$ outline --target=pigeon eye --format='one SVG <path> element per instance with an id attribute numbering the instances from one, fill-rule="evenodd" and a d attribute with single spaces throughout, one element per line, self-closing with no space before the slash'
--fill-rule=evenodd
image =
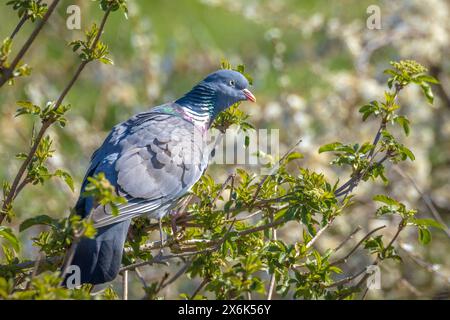
<path id="1" fill-rule="evenodd" d="M 234 80 L 230 80 L 229 85 L 230 83 L 230 86 L 234 87 L 235 85 L 235 81 Z"/>

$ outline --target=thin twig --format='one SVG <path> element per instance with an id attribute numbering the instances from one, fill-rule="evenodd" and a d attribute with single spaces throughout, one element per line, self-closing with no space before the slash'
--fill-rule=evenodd
<path id="1" fill-rule="evenodd" d="M 335 216 L 333 216 L 324 227 L 317 232 L 314 236 L 306 245 L 306 249 L 308 249 L 312 247 L 312 246 L 320 237 L 332 224 L 335 218 Z"/>
<path id="2" fill-rule="evenodd" d="M 415 296 L 419 298 L 424 295 L 418 290 L 418 289 L 409 282 L 406 278 L 402 277 L 399 283 L 400 284 L 402 285 Z"/>
<path id="3" fill-rule="evenodd" d="M 250 207 L 252 208 L 253 207 L 262 188 L 262 187 L 269 177 L 272 177 L 274 173 L 278 170 L 279 166 L 293 150 L 295 150 L 302 141 L 302 139 L 299 139 L 279 160 L 276 165 L 272 168 L 269 174 L 264 176 L 262 180 L 260 181 L 254 194 L 252 200 Z"/>
<path id="4" fill-rule="evenodd" d="M 29 289 L 32 283 L 33 279 L 37 274 L 39 269 L 39 267 L 43 258 L 42 254 L 40 254 L 38 258 L 35 262 L 33 270 L 29 280 L 26 286 L 26 290 L 30 290 Z"/>
<path id="5" fill-rule="evenodd" d="M 438 222 L 444 226 L 445 226 L 444 232 L 446 233 L 449 238 L 450 236 L 450 230 L 434 205 L 431 197 L 423 192 L 418 185 L 414 179 L 400 167 L 398 166 L 394 166 L 394 170 L 401 176 L 404 178 L 408 179 L 411 183 L 416 191 L 417 191 L 424 201 L 424 202 L 427 207 L 431 212 L 433 216 Z"/>
<path id="6" fill-rule="evenodd" d="M 353 190 L 364 176 L 371 166 L 374 160 L 376 155 L 375 150 L 381 138 L 382 132 L 386 129 L 387 123 L 387 118 L 383 117 L 379 127 L 372 143 L 373 148 L 370 151 L 368 155 L 369 162 L 367 167 L 364 172 L 354 172 L 353 176 L 345 183 L 335 191 L 335 196 L 340 196 L 344 195 L 344 198 L 353 191 Z M 399 85 L 396 85 L 394 90 L 392 102 L 393 104 L 397 98 L 400 91 L 403 87 Z M 383 158 L 376 163 L 378 165 L 382 163 L 389 158 L 390 154 L 386 154 Z"/>
<path id="7" fill-rule="evenodd" d="M 164 285 L 161 287 L 164 288 L 176 281 L 178 278 L 182 276 L 185 272 L 191 265 L 193 261 L 191 258 L 190 260 L 188 260 L 180 270 L 166 282 L 165 281 Z"/>
<path id="8" fill-rule="evenodd" d="M 65 280 L 65 276 L 67 275 L 68 270 L 71 265 L 72 262 L 75 255 L 76 249 L 81 239 L 83 231 L 79 234 L 76 234 L 71 244 L 68 252 L 67 253 L 64 258 L 63 266 L 61 269 L 61 276 L 62 280 L 61 285 L 63 285 Z"/>
<path id="9" fill-rule="evenodd" d="M 31 148 L 26 158 L 22 164 L 16 176 L 6 197 L 3 202 L 2 209 L 0 212 L 0 225 L 6 216 L 6 212 L 12 201 L 17 195 L 17 189 L 22 178 L 25 173 L 28 166 L 31 162 L 37 150 L 44 135 L 49 127 L 53 124 L 54 120 L 52 118 L 42 122 L 41 129 L 34 140 Z M 75 74 L 59 96 L 53 108 L 56 109 L 60 106 L 65 97 L 70 90 L 89 61 L 82 61 Z M 103 31 L 107 19 L 112 8 L 108 8 L 104 15 L 97 34 L 92 44 L 91 48 L 95 48 Z M 50 7 L 57 4 L 59 0 L 55 0 Z M 54 9 L 48 8 L 47 14 Z"/>
<path id="10" fill-rule="evenodd" d="M 127 270 L 133 270 L 137 267 L 154 264 L 166 264 L 166 261 L 176 258 L 182 258 L 194 256 L 198 254 L 202 254 L 212 252 L 218 249 L 224 240 L 223 238 L 218 241 L 211 241 L 209 243 L 212 247 L 197 251 L 189 251 L 189 248 L 185 248 L 186 251 L 182 251 L 182 253 L 163 256 L 157 256 L 150 260 L 129 265 L 122 268 L 120 272 Z M 238 231 L 235 233 L 239 236 L 243 236 L 268 229 L 286 222 L 282 219 L 273 222 L 249 229 Z M 0 266 L 0 268 L 7 268 L 12 267 L 16 270 L 23 270 L 28 269 L 34 266 L 35 261 L 27 261 L 16 265 Z M 161 248 L 159 240 L 152 243 L 143 245 L 140 250 L 149 250 Z M 45 259 L 45 262 L 50 263 L 55 263 L 62 259 L 62 257 L 53 257 Z M 193 243 L 205 240 L 203 239 L 192 239 L 188 241 Z M 166 241 L 166 245 L 171 243 L 169 239 L 169 242 Z"/>
<path id="11" fill-rule="evenodd" d="M 358 249 L 361 244 L 373 234 L 378 231 L 386 227 L 385 225 L 379 227 L 374 229 L 367 234 L 354 246 L 352 250 L 351 250 L 343 257 L 335 261 L 330 263 L 330 265 L 338 265 L 346 262 L 351 255 Z"/>
<path id="12" fill-rule="evenodd" d="M 16 26 L 12 32 L 9 38 L 12 39 L 13 39 L 20 30 L 24 24 L 28 19 L 28 15 L 26 14 L 24 14 L 17 25 Z"/>
<path id="13" fill-rule="evenodd" d="M 374 153 L 376 147 L 380 140 L 382 131 L 386 128 L 387 121 L 383 118 L 381 122 L 380 126 L 374 138 L 373 143 L 373 147 L 369 154 L 369 163 L 365 171 L 361 173 L 356 173 L 346 182 L 334 192 L 336 197 L 344 196 L 344 201 L 353 190 L 359 183 L 371 166 L 377 153 Z M 317 240 L 333 223 L 335 219 L 334 215 L 323 228 L 317 232 L 315 236 L 307 243 L 306 247 L 310 248 Z M 384 157 L 376 162 L 376 166 L 381 164 L 391 156 L 388 152 Z M 396 86 L 394 96 L 394 101 L 402 87 Z"/>
<path id="14" fill-rule="evenodd" d="M 122 272 L 126 270 L 133 270 L 134 268 L 152 264 L 157 263 L 162 263 L 169 260 L 176 258 L 180 258 L 189 257 L 201 254 L 209 253 L 217 250 L 225 241 L 228 234 L 231 230 L 234 224 L 234 222 L 230 224 L 230 225 L 227 231 L 224 236 L 217 244 L 212 247 L 197 251 L 191 252 L 186 252 L 177 254 L 159 255 L 149 260 L 136 263 L 129 265 L 125 267 L 121 268 L 119 272 Z"/>
<path id="15" fill-rule="evenodd" d="M 406 220 L 402 219 L 399 224 L 397 230 L 395 234 L 391 240 L 385 248 L 384 252 L 385 252 L 391 247 L 398 237 L 405 226 L 405 221 Z M 370 275 L 369 273 L 365 273 L 367 274 L 357 283 L 355 287 L 358 288 L 362 285 L 363 282 L 367 280 L 367 279 Z M 378 265 L 381 260 L 379 253 L 376 258 L 372 264 L 372 266 L 374 266 Z M 369 289 L 369 287 L 366 287 L 361 297 L 361 300 L 364 300 L 366 296 Z"/>
<path id="16" fill-rule="evenodd" d="M 350 282 L 357 278 L 366 272 L 367 268 L 364 268 L 364 269 L 360 271 L 354 275 L 344 278 L 340 280 L 324 286 L 324 287 L 329 288 L 334 287 L 341 286 Z"/>
<path id="17" fill-rule="evenodd" d="M 10 36 L 10 39 L 13 39 L 17 34 L 20 30 L 24 24 L 29 18 L 30 16 L 26 12 L 22 17 L 17 25 L 12 32 Z M 41 2 L 41 0 L 37 0 L 36 3 L 38 6 Z"/>
<path id="18" fill-rule="evenodd" d="M 236 221 L 244 221 L 250 219 L 255 216 L 263 212 L 261 211 L 263 210 L 258 210 L 250 214 L 243 217 L 236 218 Z M 229 222 L 233 220 L 231 219 L 227 219 L 229 220 L 225 220 L 225 222 Z"/>
<path id="19" fill-rule="evenodd" d="M 265 230 L 280 225 L 284 223 L 286 223 L 286 221 L 282 219 L 271 222 L 260 226 L 249 229 L 238 231 L 237 234 L 239 236 L 244 236 L 253 233 Z"/>
<path id="20" fill-rule="evenodd" d="M 235 175 L 236 174 L 233 174 L 229 175 L 222 185 L 219 191 L 216 196 L 210 203 L 210 207 L 212 207 L 219 198 L 229 182 L 230 180 L 231 182 Z"/>
<path id="21" fill-rule="evenodd" d="M 417 255 L 412 252 L 406 248 L 407 247 L 403 244 L 401 242 L 399 246 L 405 254 L 414 262 L 419 266 L 421 267 L 430 273 L 435 274 L 440 277 L 444 279 L 449 285 L 450 283 L 450 274 L 441 272 L 438 270 L 437 266 L 426 261 L 425 261 Z"/>
<path id="22" fill-rule="evenodd" d="M 148 286 L 144 278 L 139 269 L 140 268 L 135 268 L 134 270 L 138 278 L 141 282 L 145 290 L 146 288 L 147 290 Z M 128 272 L 127 270 L 123 272 Z"/>
<path id="23" fill-rule="evenodd" d="M 0 87 L 2 87 L 12 76 L 15 69 L 25 54 L 29 49 L 44 25 L 48 20 L 50 16 L 53 12 L 60 0 L 54 0 L 48 8 L 47 11 L 43 17 L 38 23 L 33 31 L 29 37 L 16 56 L 8 67 L 3 70 L 3 74 L 0 78 Z"/>
<path id="24" fill-rule="evenodd" d="M 194 291 L 189 299 L 189 300 L 193 300 L 198 293 L 208 284 L 209 280 L 210 279 L 204 278 L 200 284 L 195 291 Z"/>
<path id="25" fill-rule="evenodd" d="M 342 248 L 347 242 L 353 238 L 355 234 L 359 232 L 362 228 L 361 226 L 357 226 L 356 229 L 347 236 L 333 251 L 336 252 Z"/>

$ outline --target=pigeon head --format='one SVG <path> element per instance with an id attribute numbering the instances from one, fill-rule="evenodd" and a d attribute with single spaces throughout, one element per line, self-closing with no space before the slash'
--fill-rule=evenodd
<path id="1" fill-rule="evenodd" d="M 249 84 L 248 80 L 239 72 L 231 70 L 219 70 L 209 75 L 200 83 L 209 86 L 215 91 L 216 97 L 216 106 L 220 112 L 237 102 L 248 100 L 253 102 L 257 101 L 248 88 Z"/>
<path id="2" fill-rule="evenodd" d="M 252 102 L 256 101 L 255 97 L 248 88 L 249 84 L 248 80 L 239 72 L 231 70 L 220 70 L 211 73 L 182 98 L 175 102 L 179 104 L 198 115 L 208 115 L 212 121 L 218 114 L 237 102 L 248 100 Z"/>

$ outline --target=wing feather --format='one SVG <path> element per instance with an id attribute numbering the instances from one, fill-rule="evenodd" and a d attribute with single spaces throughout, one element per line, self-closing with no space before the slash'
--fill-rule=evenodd
<path id="1" fill-rule="evenodd" d="M 122 221 L 144 214 L 159 214 L 161 210 L 167 210 L 172 206 L 176 204 L 176 200 L 190 189 L 195 182 L 200 178 L 207 165 L 207 154 L 204 149 L 204 141 L 197 137 L 203 137 L 202 132 L 191 123 L 178 116 L 158 113 L 150 111 L 136 115 L 127 121 L 116 126 L 99 149 L 94 154 L 91 161 L 91 165 L 85 178 L 103 171 L 112 184 L 116 186 L 117 192 L 129 201 L 125 204 L 119 205 L 119 216 L 112 216 L 110 207 L 98 206 L 92 209 L 92 201 L 80 198 L 81 204 L 85 206 L 84 210 L 90 212 L 96 226 L 103 226 Z M 85 180 L 82 191 L 86 184 Z"/>

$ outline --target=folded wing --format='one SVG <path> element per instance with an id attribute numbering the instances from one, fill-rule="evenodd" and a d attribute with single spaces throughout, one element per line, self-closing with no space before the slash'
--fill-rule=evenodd
<path id="1" fill-rule="evenodd" d="M 85 217 L 92 210 L 91 216 L 96 226 L 99 227 L 126 220 L 143 214 L 156 213 L 165 210 L 176 204 L 176 200 L 190 189 L 201 176 L 207 165 L 207 151 L 203 139 L 203 133 L 192 124 L 179 116 L 152 112 L 145 112 L 137 115 L 125 122 L 116 126 L 100 148 L 93 156 L 86 178 L 100 172 L 104 172 L 109 181 L 115 186 L 118 194 L 126 198 L 129 202 L 119 206 L 119 216 L 113 216 L 108 206 L 94 206 L 92 199 L 80 198 L 77 209 Z M 86 181 L 82 185 L 82 191 L 86 185 Z"/>

